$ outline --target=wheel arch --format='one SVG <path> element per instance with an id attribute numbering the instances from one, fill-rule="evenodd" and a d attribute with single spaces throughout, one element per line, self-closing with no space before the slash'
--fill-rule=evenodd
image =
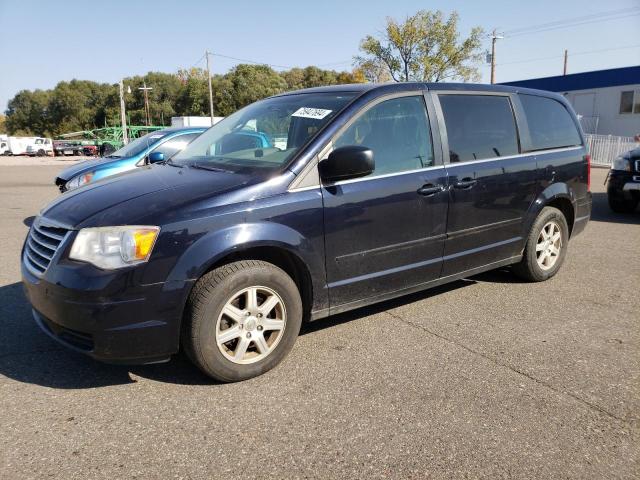
<path id="1" fill-rule="evenodd" d="M 525 238 L 536 219 L 544 207 L 554 207 L 561 211 L 565 217 L 569 230 L 569 236 L 572 233 L 576 215 L 576 199 L 573 190 L 565 183 L 554 183 L 543 190 L 532 204 L 527 214 L 524 224 L 525 229 L 523 233 Z"/>
<path id="2" fill-rule="evenodd" d="M 217 257 L 217 259 L 203 272 L 201 276 L 226 264 L 242 260 L 260 260 L 272 264 L 281 269 L 290 276 L 298 288 L 302 300 L 304 316 L 304 320 L 308 319 L 313 303 L 313 288 L 311 274 L 305 262 L 295 253 L 285 246 L 272 243 L 256 243 L 241 246 Z"/>
<path id="3" fill-rule="evenodd" d="M 290 227 L 272 222 L 249 223 L 240 224 L 206 234 L 190 246 L 181 256 L 169 275 L 164 288 L 177 288 L 190 284 L 184 296 L 183 311 L 190 293 L 197 280 L 210 271 L 223 265 L 240 260 L 262 260 L 273 264 L 285 271 L 297 285 L 301 295 L 306 319 L 312 310 L 326 308 L 328 297 L 321 281 L 324 277 L 324 252 L 315 251 L 312 243 Z"/>

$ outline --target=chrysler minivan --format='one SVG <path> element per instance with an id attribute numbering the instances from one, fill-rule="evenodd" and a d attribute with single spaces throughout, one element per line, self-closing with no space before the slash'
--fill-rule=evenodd
<path id="1" fill-rule="evenodd" d="M 331 86 L 281 94 L 249 105 L 207 130 L 171 159 L 86 185 L 63 195 L 45 207 L 33 222 L 22 252 L 22 277 L 36 323 L 49 335 L 69 348 L 106 362 L 147 363 L 166 361 L 182 347 L 198 367 L 218 381 L 238 381 L 258 375 L 277 365 L 292 348 L 303 321 L 317 321 L 331 315 L 505 266 L 528 281 L 543 281 L 555 275 L 562 266 L 571 239 L 585 228 L 591 212 L 590 160 L 576 116 L 564 98 L 552 93 L 511 87 L 461 84 L 398 83 Z M 256 134 L 269 140 L 262 144 L 245 141 Z"/>

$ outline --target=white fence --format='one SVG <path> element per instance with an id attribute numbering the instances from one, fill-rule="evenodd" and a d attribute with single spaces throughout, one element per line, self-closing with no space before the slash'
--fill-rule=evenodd
<path id="1" fill-rule="evenodd" d="M 598 165 L 611 165 L 615 158 L 622 153 L 637 148 L 638 144 L 633 137 L 623 137 L 608 135 L 585 134 L 587 144 L 591 157 L 592 163 Z"/>

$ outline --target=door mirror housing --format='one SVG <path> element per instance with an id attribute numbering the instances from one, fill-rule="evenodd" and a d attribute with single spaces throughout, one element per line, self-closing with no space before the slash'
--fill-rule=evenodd
<path id="1" fill-rule="evenodd" d="M 362 177 L 371 174 L 375 168 L 374 156 L 372 150 L 364 146 L 353 145 L 338 148 L 332 151 L 327 158 L 318 164 L 319 173 L 322 180 L 326 182 L 332 182 Z"/>
<path id="2" fill-rule="evenodd" d="M 148 163 L 151 164 L 161 162 L 165 160 L 164 153 L 160 152 L 151 152 L 148 156 Z"/>

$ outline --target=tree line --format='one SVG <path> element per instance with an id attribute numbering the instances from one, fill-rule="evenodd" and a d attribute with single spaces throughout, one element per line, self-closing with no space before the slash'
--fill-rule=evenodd
<path id="1" fill-rule="evenodd" d="M 318 86 L 350 83 L 396 81 L 476 81 L 479 77 L 477 66 L 480 60 L 482 29 L 475 26 L 466 38 L 461 38 L 458 28 L 459 16 L 455 11 L 447 17 L 441 12 L 421 10 L 401 21 L 391 18 L 386 19 L 385 30 L 374 36 L 368 35 L 359 43 L 360 55 L 354 57 L 354 71 L 326 70 L 313 66 L 278 72 L 266 65 L 239 64 L 226 74 L 212 76 L 214 112 L 216 116 L 225 116 L 257 100 L 286 91 Z M 29 135 L 52 136 L 75 131 L 120 125 L 119 85 L 83 80 L 60 81 L 52 90 L 21 90 L 9 101 L 3 128 L 11 135 Z M 150 115 L 153 125 L 169 125 L 172 116 L 209 116 L 209 98 L 206 72 L 199 68 L 181 69 L 175 74 L 153 72 L 124 79 L 125 89 L 125 101 L 129 125 L 143 125 L 145 121 L 144 94 L 138 88 L 145 84 L 154 89 L 149 92 Z"/>
<path id="2" fill-rule="evenodd" d="M 9 101 L 4 122 L 6 131 L 12 135 L 56 136 L 63 133 L 120 125 L 119 85 L 83 80 L 60 81 L 52 90 L 21 90 Z M 338 72 L 315 67 L 297 68 L 278 73 L 266 65 L 239 64 L 225 75 L 212 76 L 214 112 L 216 116 L 227 116 L 242 107 L 260 99 L 286 91 L 323 85 L 363 82 L 365 78 L 358 72 Z M 209 116 L 209 98 L 206 72 L 196 67 L 173 74 L 153 72 L 124 79 L 126 109 L 129 125 L 145 125 L 144 93 L 137 89 L 144 84 L 153 88 L 149 93 L 149 104 L 151 120 L 154 125 L 170 125 L 172 116 Z"/>

